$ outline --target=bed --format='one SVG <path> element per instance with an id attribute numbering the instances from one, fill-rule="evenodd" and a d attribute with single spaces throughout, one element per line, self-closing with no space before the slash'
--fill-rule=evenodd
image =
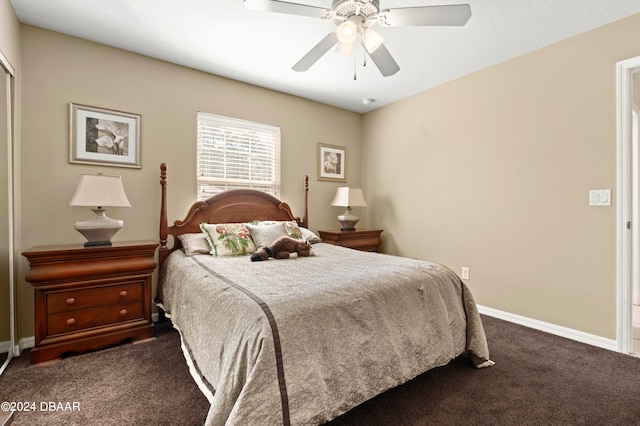
<path id="1" fill-rule="evenodd" d="M 267 194 L 251 190 L 230 190 L 193 205 L 184 219 L 168 225 L 166 203 L 167 165 L 161 164 L 160 274 L 156 302 L 180 333 L 183 350 L 192 375 L 211 404 L 206 423 L 212 425 L 283 425 L 322 424 L 387 390 L 406 382 L 429 369 L 444 365 L 459 356 L 469 357 L 470 369 L 492 365 L 480 317 L 469 288 L 445 266 L 426 261 L 354 250 L 320 242 L 308 226 L 307 207 L 308 181 L 304 181 L 304 217 L 295 217 L 288 205 Z M 265 235 L 274 237 L 274 232 L 266 230 L 282 228 L 287 234 L 312 242 L 313 256 L 252 262 L 247 255 L 218 255 L 211 246 L 203 246 L 202 235 L 222 224 L 249 227 L 250 238 L 264 242 Z M 301 230 L 290 233 L 292 224 Z"/>

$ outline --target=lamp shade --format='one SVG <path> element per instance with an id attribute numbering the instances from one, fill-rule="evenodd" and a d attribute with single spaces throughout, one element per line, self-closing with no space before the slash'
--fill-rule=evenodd
<path id="1" fill-rule="evenodd" d="M 125 193 L 121 177 L 99 174 L 82 174 L 75 192 L 70 202 L 69 206 L 110 207 L 132 207 Z"/>
<path id="2" fill-rule="evenodd" d="M 338 187 L 335 195 L 333 200 L 330 205 L 332 206 L 345 207 L 352 207 L 367 206 L 366 202 L 363 195 L 361 188 Z"/>

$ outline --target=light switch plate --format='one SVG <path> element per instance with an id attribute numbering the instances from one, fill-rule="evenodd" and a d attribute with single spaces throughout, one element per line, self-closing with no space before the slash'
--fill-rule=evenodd
<path id="1" fill-rule="evenodd" d="M 589 190 L 589 206 L 611 206 L 611 189 L 605 189 L 603 190 Z"/>

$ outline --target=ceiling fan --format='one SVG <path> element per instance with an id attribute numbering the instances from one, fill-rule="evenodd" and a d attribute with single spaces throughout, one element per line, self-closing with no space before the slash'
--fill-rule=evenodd
<path id="1" fill-rule="evenodd" d="M 336 31 L 327 35 L 294 65 L 292 69 L 299 72 L 306 71 L 322 57 L 330 49 L 338 43 L 336 51 L 349 55 L 357 38 L 384 77 L 396 74 L 401 69 L 383 43 L 383 38 L 371 28 L 376 24 L 383 26 L 462 26 L 472 17 L 469 4 L 444 5 L 398 8 L 380 10 L 379 0 L 333 0 L 331 9 L 277 0 L 244 0 L 244 4 L 247 9 L 305 16 L 333 20 L 338 27 Z"/>

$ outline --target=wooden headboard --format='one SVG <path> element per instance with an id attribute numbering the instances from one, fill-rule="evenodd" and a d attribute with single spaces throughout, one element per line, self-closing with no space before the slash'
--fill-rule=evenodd
<path id="1" fill-rule="evenodd" d="M 296 220 L 300 226 L 308 227 L 308 176 L 304 176 L 303 188 L 304 192 L 304 216 L 300 218 L 294 216 L 288 204 L 270 195 L 260 191 L 245 189 L 228 190 L 217 194 L 204 201 L 198 201 L 191 206 L 184 220 L 176 220 L 172 226 L 168 226 L 166 202 L 167 170 L 166 162 L 159 166 L 161 171 L 160 178 L 161 192 L 159 264 L 162 265 L 167 256 L 173 251 L 181 247 L 178 235 L 189 233 L 200 233 L 200 223 L 229 223 L 250 222 L 254 220 Z M 169 234 L 173 237 L 173 243 L 171 247 L 167 246 Z"/>

